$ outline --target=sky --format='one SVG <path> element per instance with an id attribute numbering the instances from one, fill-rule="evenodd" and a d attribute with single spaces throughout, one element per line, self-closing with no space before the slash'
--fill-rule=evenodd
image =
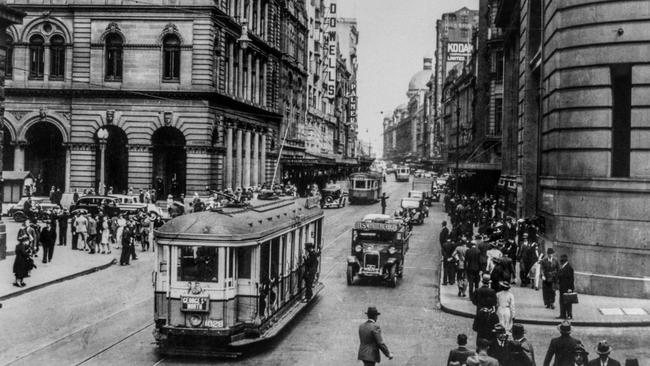
<path id="1" fill-rule="evenodd" d="M 432 57 L 435 50 L 435 23 L 443 13 L 457 10 L 465 6 L 471 9 L 478 9 L 478 0 L 337 0 L 339 17 L 357 18 L 359 34 L 358 56 L 359 68 L 357 80 L 359 139 L 372 142 L 372 152 L 380 152 L 382 143 L 382 124 L 383 118 L 380 112 L 389 113 L 397 106 L 407 101 L 406 93 L 409 81 L 413 75 L 422 69 L 424 56 Z"/>

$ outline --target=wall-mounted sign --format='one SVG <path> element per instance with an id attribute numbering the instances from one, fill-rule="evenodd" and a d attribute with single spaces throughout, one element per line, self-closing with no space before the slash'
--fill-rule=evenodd
<path id="1" fill-rule="evenodd" d="M 327 46 L 327 51 L 326 58 L 327 56 L 326 98 L 334 99 L 336 95 L 336 80 L 337 58 L 337 35 L 336 31 L 337 21 L 337 7 L 336 0 L 330 0 L 326 7 L 325 14 L 325 21 L 324 26 L 325 30 L 324 35 L 324 40 Z"/>
<path id="2" fill-rule="evenodd" d="M 447 62 L 460 62 L 464 61 L 471 56 L 473 49 L 473 45 L 469 43 L 448 42 L 447 45 Z"/>

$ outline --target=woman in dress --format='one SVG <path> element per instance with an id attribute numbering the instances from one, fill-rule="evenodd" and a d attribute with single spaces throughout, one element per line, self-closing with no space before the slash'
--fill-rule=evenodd
<path id="1" fill-rule="evenodd" d="M 514 295 L 510 291 L 510 285 L 509 281 L 499 281 L 499 286 L 502 290 L 497 293 L 497 314 L 500 322 L 506 330 L 508 332 L 510 332 L 514 321 L 515 313 L 515 302 Z"/>
<path id="2" fill-rule="evenodd" d="M 101 241 L 100 239 L 102 251 L 101 252 L 102 254 L 106 253 L 111 254 L 110 241 L 110 231 L 109 222 L 108 218 L 104 216 L 101 220 Z"/>
<path id="3" fill-rule="evenodd" d="M 121 244 L 122 246 L 122 238 L 124 229 L 126 226 L 127 222 L 125 218 L 123 213 L 121 213 L 118 218 L 116 224 L 117 224 L 116 235 L 116 243 L 118 246 L 119 249 Z"/>
<path id="4" fill-rule="evenodd" d="M 33 261 L 31 260 L 29 252 L 29 237 L 26 235 L 19 237 L 19 242 L 16 246 L 15 251 L 15 255 L 13 267 L 13 271 L 15 275 L 15 282 L 12 284 L 17 287 L 25 287 L 26 285 L 23 280 L 28 274 L 28 273 L 32 268 Z"/>

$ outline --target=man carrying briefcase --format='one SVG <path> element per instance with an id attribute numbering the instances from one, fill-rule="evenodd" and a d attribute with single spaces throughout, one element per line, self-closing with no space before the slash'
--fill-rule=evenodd
<path id="1" fill-rule="evenodd" d="M 574 291 L 574 271 L 568 260 L 568 256 L 564 253 L 560 258 L 560 264 L 557 276 L 559 284 L 560 298 L 560 318 L 565 319 L 572 319 L 572 306 L 574 303 L 578 303 L 578 295 Z"/>

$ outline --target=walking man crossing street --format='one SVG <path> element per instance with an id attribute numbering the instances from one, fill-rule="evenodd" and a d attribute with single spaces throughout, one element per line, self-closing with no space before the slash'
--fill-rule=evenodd
<path id="1" fill-rule="evenodd" d="M 393 359 L 393 355 L 389 350 L 385 344 L 381 333 L 381 329 L 377 322 L 378 315 L 380 315 L 376 307 L 369 307 L 366 313 L 368 320 L 359 326 L 359 331 L 360 345 L 358 353 L 358 360 L 362 361 L 364 366 L 375 366 L 375 364 L 380 362 L 380 350 L 389 359 Z"/>
<path id="2" fill-rule="evenodd" d="M 382 214 L 385 214 L 387 205 L 387 198 L 388 200 L 389 196 L 387 196 L 385 192 L 383 192 L 381 197 L 380 198 L 381 200 Z"/>

